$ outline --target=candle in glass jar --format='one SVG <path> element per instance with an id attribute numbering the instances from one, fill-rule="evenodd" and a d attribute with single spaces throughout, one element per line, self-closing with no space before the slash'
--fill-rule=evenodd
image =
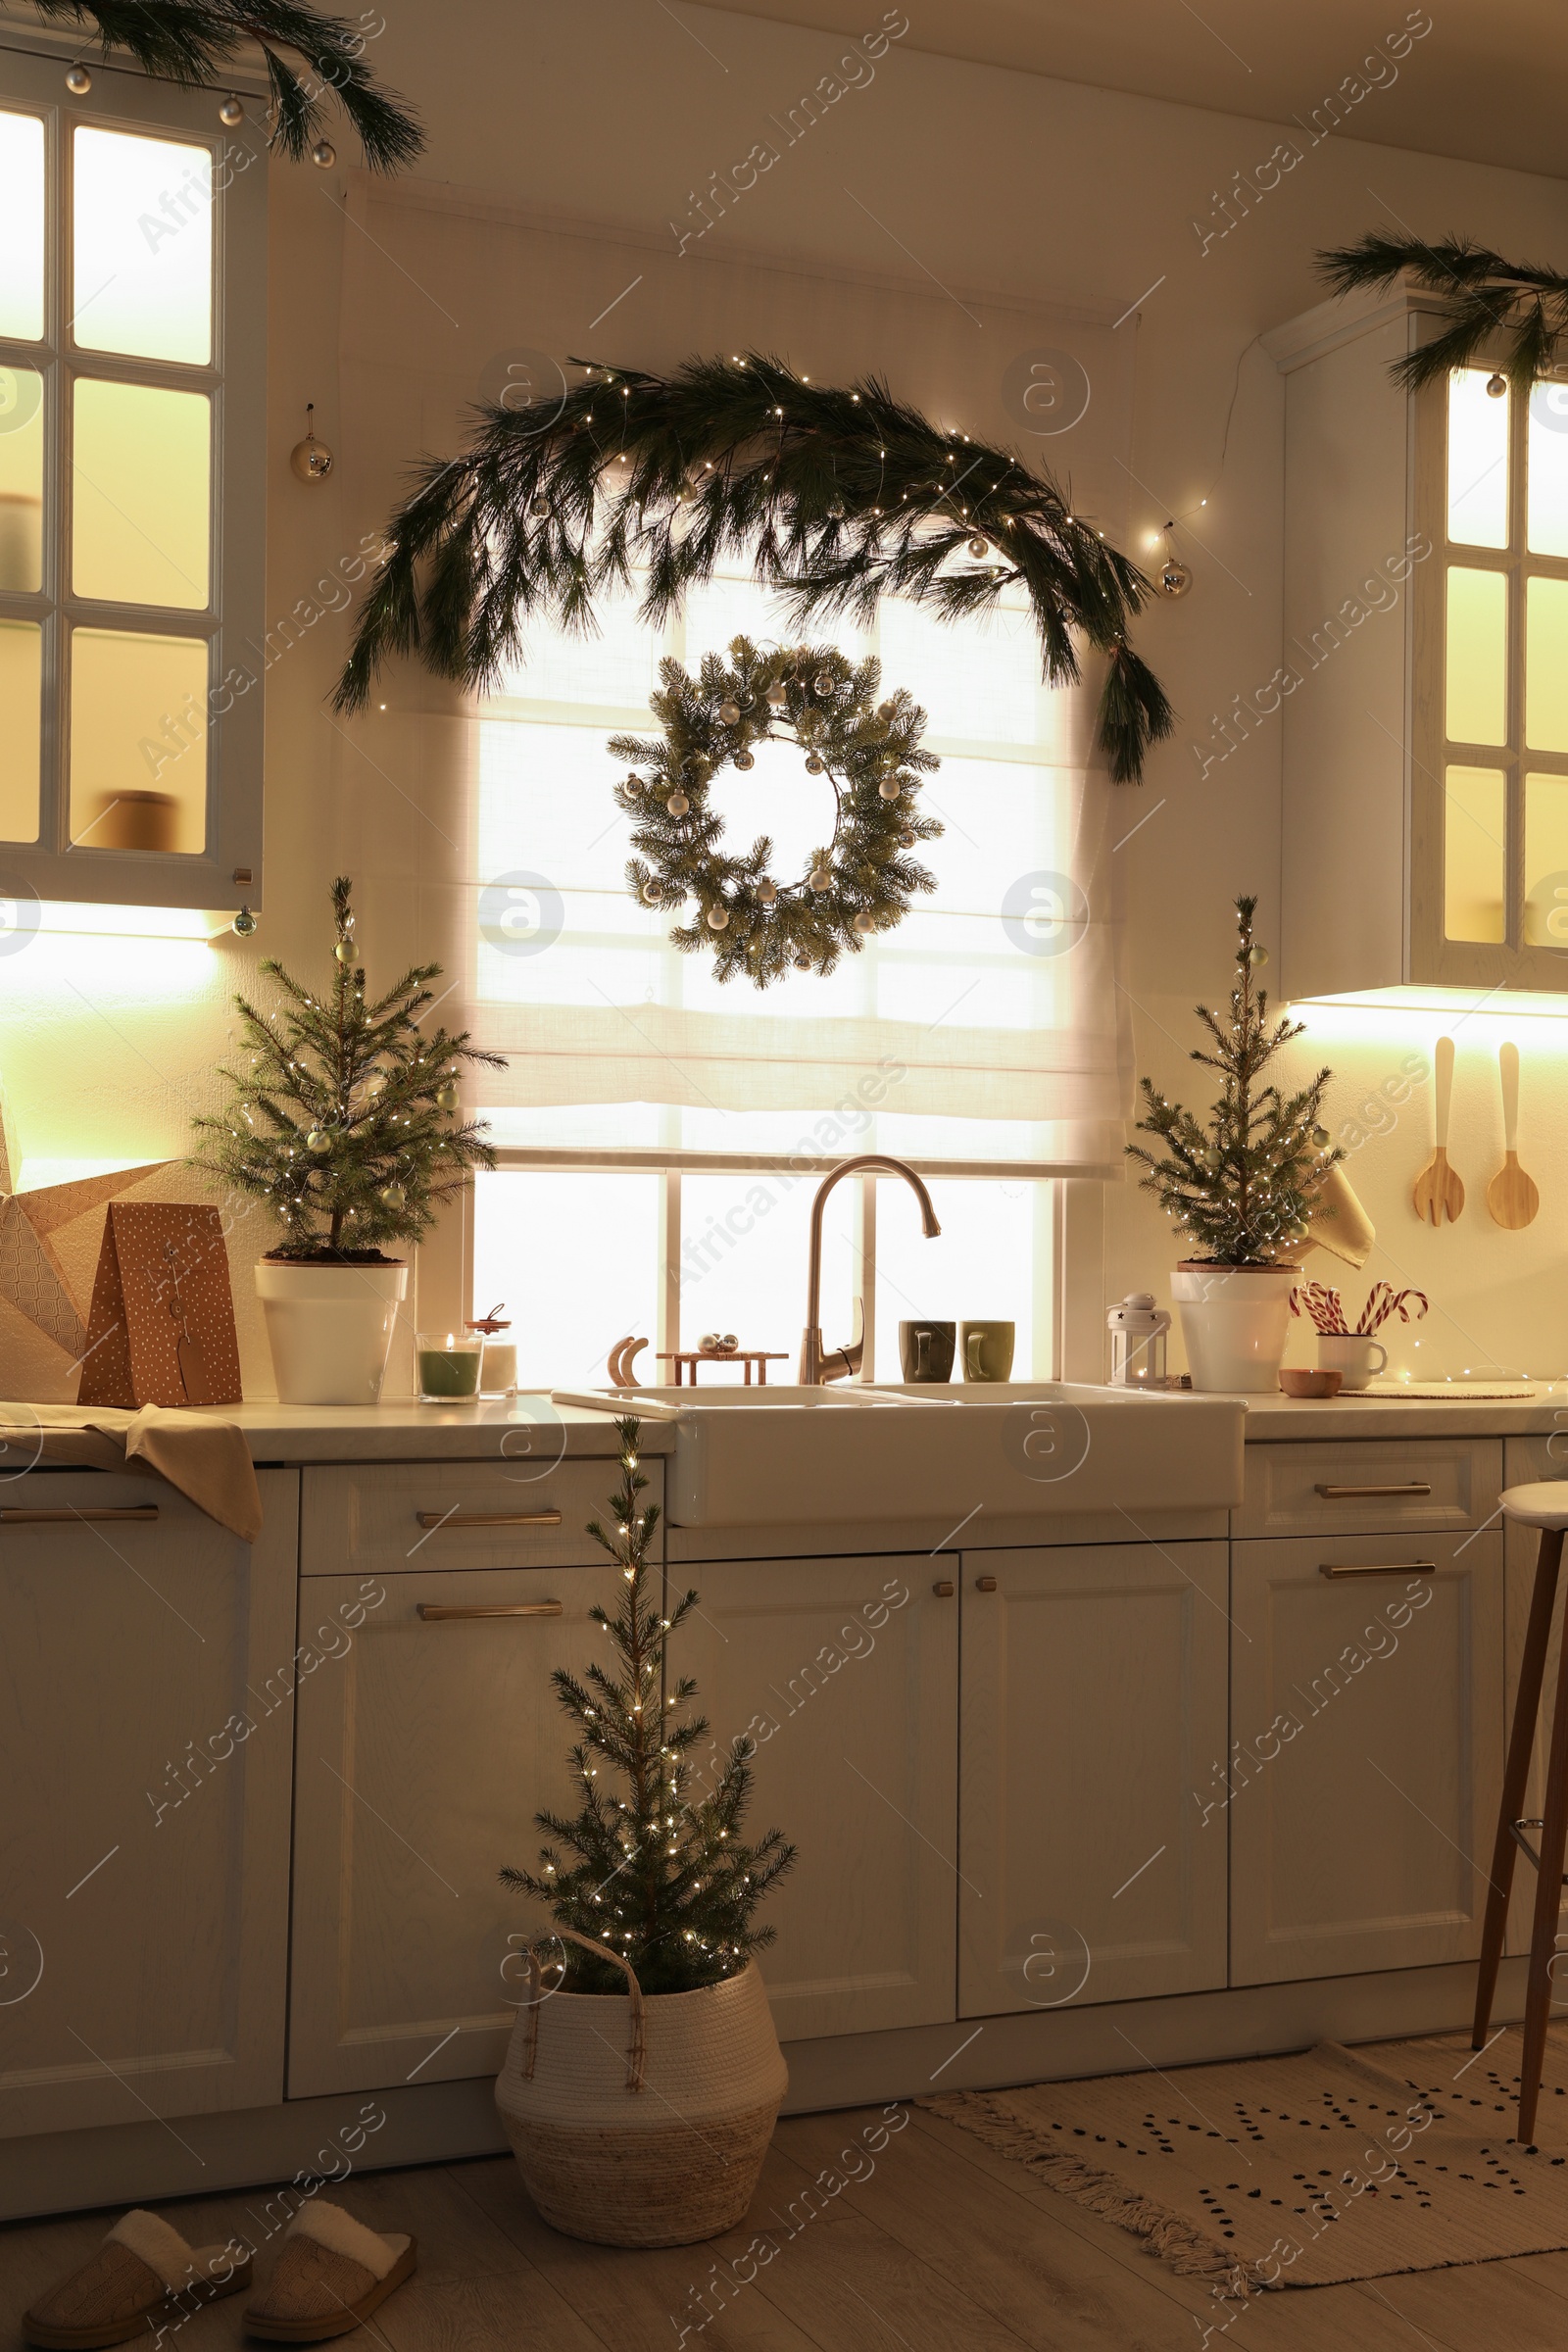
<path id="1" fill-rule="evenodd" d="M 430 1401 L 464 1400 L 473 1398 L 478 1394 L 481 1360 L 481 1342 L 470 1336 L 420 1334 L 416 1338 L 416 1350 L 420 1400 Z"/>
<path id="2" fill-rule="evenodd" d="M 480 1390 L 486 1396 L 504 1396 L 513 1394 L 516 1386 L 516 1344 L 486 1337 L 483 1346 Z"/>

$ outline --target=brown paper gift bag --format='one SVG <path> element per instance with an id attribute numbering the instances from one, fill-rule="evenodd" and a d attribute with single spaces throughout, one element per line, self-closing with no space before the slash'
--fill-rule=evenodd
<path id="1" fill-rule="evenodd" d="M 218 1208 L 193 1204 L 115 1202 L 110 1204 L 94 1286 L 77 1403 L 131 1408 L 243 1401 L 226 1247 Z"/>

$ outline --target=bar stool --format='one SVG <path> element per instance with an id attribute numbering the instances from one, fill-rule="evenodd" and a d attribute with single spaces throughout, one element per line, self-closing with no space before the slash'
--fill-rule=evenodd
<path id="1" fill-rule="evenodd" d="M 1522 1849 L 1538 1872 L 1531 1939 L 1521 2073 L 1517 2140 L 1527 2146 L 1533 2139 L 1548 2025 L 1568 1834 L 1568 1636 L 1561 1643 L 1545 1788 L 1544 1820 L 1520 1818 L 1528 1782 L 1568 1512 L 1568 1481 L 1547 1481 L 1510 1488 L 1500 1497 L 1505 1517 L 1542 1532 L 1506 1764 L 1485 1914 L 1472 2044 L 1478 2051 L 1486 2044 L 1503 1943 L 1516 1855 Z M 1539 1852 L 1531 1846 L 1524 1833 L 1533 1827 L 1542 1830 Z"/>

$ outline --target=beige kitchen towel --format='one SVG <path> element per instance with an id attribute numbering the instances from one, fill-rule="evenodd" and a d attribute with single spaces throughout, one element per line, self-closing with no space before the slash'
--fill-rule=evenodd
<path id="1" fill-rule="evenodd" d="M 146 1406 L 137 1411 L 102 1407 L 86 1408 L 15 1402 L 0 1404 L 0 1478 L 12 1479 L 40 1464 L 132 1471 L 163 1477 L 206 1515 L 247 1543 L 254 1543 L 263 1526 L 263 1509 L 258 1482 L 246 1438 L 237 1425 L 194 1411 Z"/>

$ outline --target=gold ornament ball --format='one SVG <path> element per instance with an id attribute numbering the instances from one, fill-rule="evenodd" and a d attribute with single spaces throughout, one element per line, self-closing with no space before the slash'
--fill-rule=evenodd
<path id="1" fill-rule="evenodd" d="M 529 512 L 531 516 L 537 519 L 543 519 L 551 514 L 551 507 L 549 499 L 542 495 L 537 495 L 530 501 Z"/>
<path id="2" fill-rule="evenodd" d="M 755 765 L 755 756 L 749 751 L 741 751 L 735 756 L 734 764 L 737 769 L 744 771 L 750 771 Z"/>
<path id="3" fill-rule="evenodd" d="M 645 903 L 651 906 L 661 904 L 662 894 L 660 886 L 656 879 L 650 879 L 643 887 L 641 895 Z"/>
<path id="4" fill-rule="evenodd" d="M 816 775 L 824 773 L 824 763 L 820 757 L 813 753 L 805 760 L 806 773 Z"/>
<path id="5" fill-rule="evenodd" d="M 776 903 L 778 895 L 777 888 L 771 879 L 764 879 L 758 885 L 758 897 L 760 904 L 766 907 L 772 907 Z"/>
<path id="6" fill-rule="evenodd" d="M 221 102 L 219 111 L 220 120 L 226 127 L 233 128 L 237 127 L 244 122 L 244 107 L 240 99 L 234 95 L 230 95 Z"/>
<path id="7" fill-rule="evenodd" d="M 879 797 L 890 803 L 898 801 L 903 789 L 901 781 L 897 776 L 886 776 L 879 782 L 878 789 Z"/>
<path id="8" fill-rule="evenodd" d="M 307 483 L 317 483 L 324 480 L 331 472 L 335 462 L 332 451 L 317 437 L 313 429 L 291 452 L 291 466 L 297 477 Z"/>
<path id="9" fill-rule="evenodd" d="M 719 706 L 717 716 L 721 723 L 729 728 L 740 724 L 741 712 L 738 705 L 732 701 L 726 701 Z"/>
<path id="10" fill-rule="evenodd" d="M 335 960 L 341 965 L 347 966 L 354 962 L 358 952 L 354 941 L 348 938 L 340 938 L 334 948 Z"/>
<path id="11" fill-rule="evenodd" d="M 85 67 L 78 64 L 69 70 L 65 78 L 68 90 L 74 96 L 84 96 L 92 89 L 92 75 Z"/>
<path id="12" fill-rule="evenodd" d="M 977 535 L 970 538 L 967 544 L 967 551 L 970 557 L 977 560 L 984 558 L 989 552 L 989 543 L 983 536 Z"/>
<path id="13" fill-rule="evenodd" d="M 644 782 L 639 774 L 631 773 L 625 779 L 625 790 L 632 795 L 640 795 L 644 788 Z"/>
<path id="14" fill-rule="evenodd" d="M 1314 1146 L 1320 1150 L 1327 1148 L 1331 1140 L 1329 1131 L 1318 1125 L 1312 1130 L 1311 1139 Z"/>
<path id="15" fill-rule="evenodd" d="M 1507 392 L 1507 383 L 1505 378 L 1500 372 L 1494 372 L 1489 377 L 1486 387 L 1487 394 L 1494 399 L 1502 398 Z"/>
<path id="16" fill-rule="evenodd" d="M 787 689 L 785 683 L 781 680 L 769 686 L 766 693 L 766 701 L 771 710 L 782 713 L 787 708 Z"/>
<path id="17" fill-rule="evenodd" d="M 406 1191 L 402 1184 L 395 1182 L 383 1187 L 378 1196 L 383 1205 L 388 1209 L 395 1212 L 402 1209 L 406 1202 Z"/>
<path id="18" fill-rule="evenodd" d="M 805 953 L 795 956 L 793 967 L 802 972 L 808 971 L 811 967 L 811 957 Z"/>
<path id="19" fill-rule="evenodd" d="M 1248 950 L 1248 960 L 1250 965 L 1256 968 L 1266 965 L 1270 959 L 1267 949 L 1260 944 L 1255 943 Z"/>
<path id="20" fill-rule="evenodd" d="M 708 910 L 707 919 L 708 926 L 716 933 L 724 931 L 729 926 L 730 918 L 728 910 L 721 906 L 713 906 Z"/>
<path id="21" fill-rule="evenodd" d="M 811 870 L 808 878 L 810 888 L 819 892 L 827 890 L 831 883 L 831 872 L 826 866 L 818 865 Z"/>
<path id="22" fill-rule="evenodd" d="M 679 789 L 669 795 L 665 804 L 667 812 L 672 816 L 678 818 L 683 817 L 689 811 L 690 804 L 687 795 Z"/>
<path id="23" fill-rule="evenodd" d="M 916 838 L 911 829 L 904 828 L 900 832 L 897 838 L 900 846 L 906 849 L 913 846 Z"/>
<path id="24" fill-rule="evenodd" d="M 331 170 L 336 162 L 336 151 L 330 141 L 322 139 L 312 148 L 311 159 L 314 165 L 322 170 Z"/>
<path id="25" fill-rule="evenodd" d="M 309 1152 L 318 1154 L 324 1154 L 330 1148 L 330 1136 L 326 1131 L 318 1127 L 313 1127 L 306 1136 L 306 1145 Z"/>
<path id="26" fill-rule="evenodd" d="M 854 916 L 853 927 L 856 932 L 863 936 L 872 932 L 875 927 L 874 916 L 867 910 L 862 910 Z"/>
<path id="27" fill-rule="evenodd" d="M 438 1090 L 435 1100 L 437 1108 L 447 1114 L 454 1114 L 459 1110 L 461 1103 L 461 1095 L 460 1088 L 456 1080 L 449 1080 Z"/>

